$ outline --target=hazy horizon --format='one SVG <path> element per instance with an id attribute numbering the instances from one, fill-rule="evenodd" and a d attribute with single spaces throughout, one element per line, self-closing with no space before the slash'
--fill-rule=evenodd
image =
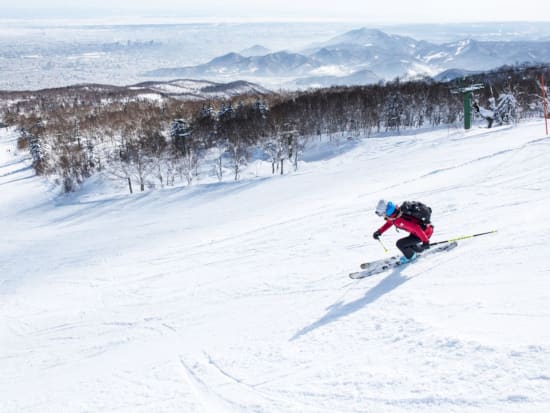
<path id="1" fill-rule="evenodd" d="M 216 22 L 229 21 L 325 21 L 360 22 L 368 24 L 476 23 L 481 22 L 550 22 L 550 5 L 533 0 L 524 0 L 519 8 L 503 7 L 499 2 L 492 0 L 481 2 L 465 0 L 459 3 L 449 4 L 445 2 L 426 0 L 419 0 L 413 3 L 405 0 L 396 0 L 389 8 L 384 2 L 360 2 L 356 0 L 344 0 L 322 3 L 312 0 L 303 0 L 299 2 L 291 0 L 265 0 L 261 2 L 252 2 L 248 0 L 239 0 L 228 2 L 216 0 L 204 0 L 198 3 L 194 2 L 167 0 L 157 0 L 153 2 L 142 0 L 119 0 L 114 8 L 111 1 L 101 0 L 76 3 L 68 0 L 21 0 L 16 3 L 0 0 L 2 12 L 0 19 L 108 19 L 138 17 L 144 19 L 171 19 L 183 21 L 211 21 Z"/>

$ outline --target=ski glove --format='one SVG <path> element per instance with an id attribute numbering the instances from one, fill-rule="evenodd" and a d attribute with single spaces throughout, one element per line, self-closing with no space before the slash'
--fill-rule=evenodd
<path id="1" fill-rule="evenodd" d="M 380 231 L 379 232 L 378 230 L 373 233 L 373 238 L 377 240 L 378 240 L 381 235 L 382 235 Z"/>
<path id="2" fill-rule="evenodd" d="M 430 248 L 430 243 L 428 242 L 423 242 L 422 244 L 423 250 L 426 250 Z"/>

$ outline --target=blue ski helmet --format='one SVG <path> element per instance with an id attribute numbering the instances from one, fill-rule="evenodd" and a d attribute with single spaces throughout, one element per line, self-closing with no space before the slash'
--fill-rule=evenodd
<path id="1" fill-rule="evenodd" d="M 385 214 L 387 216 L 391 216 L 396 210 L 396 206 L 393 202 L 389 201 L 387 204 Z"/>
<path id="2" fill-rule="evenodd" d="M 377 215 L 382 217 L 386 216 L 390 216 L 395 212 L 397 207 L 396 206 L 393 202 L 381 199 L 378 203 L 375 212 Z"/>

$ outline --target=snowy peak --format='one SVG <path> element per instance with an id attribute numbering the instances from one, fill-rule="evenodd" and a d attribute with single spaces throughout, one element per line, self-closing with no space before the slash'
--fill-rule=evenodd
<path id="1" fill-rule="evenodd" d="M 335 37 L 324 43 L 325 46 L 335 45 L 336 44 L 352 44 L 364 46 L 373 43 L 379 43 L 388 41 L 392 38 L 381 30 L 364 28 L 359 29 L 353 30 L 343 34 Z"/>
<path id="2" fill-rule="evenodd" d="M 246 57 L 259 56 L 267 55 L 267 54 L 271 53 L 271 50 L 263 46 L 259 45 L 255 45 L 248 48 L 244 49 L 239 52 L 239 54 Z"/>
<path id="3" fill-rule="evenodd" d="M 295 76 L 303 74 L 319 66 L 319 63 L 308 57 L 300 54 L 283 51 L 260 56 L 254 56 L 246 57 L 236 53 L 231 53 L 218 57 L 203 65 L 180 68 L 168 69 L 159 69 L 152 71 L 146 72 L 144 76 L 155 77 L 177 76 L 194 77 L 214 76 L 225 77 L 230 76 L 235 77 L 258 76 Z"/>
<path id="4" fill-rule="evenodd" d="M 550 42 L 505 41 L 479 41 L 469 39 L 461 41 L 445 44 L 431 50 L 428 54 L 424 56 L 423 60 L 439 67 L 447 69 L 453 68 L 469 70 L 489 70 L 500 66 L 528 62 L 537 64 L 550 62 Z"/>
<path id="5" fill-rule="evenodd" d="M 300 54 L 283 51 L 270 54 L 260 57 L 255 57 L 251 58 L 254 65 L 254 72 L 260 74 L 264 74 L 295 75 L 309 71 L 314 68 L 318 67 L 319 63 L 306 56 Z"/>
<path id="6" fill-rule="evenodd" d="M 229 65 L 238 65 L 247 60 L 247 58 L 237 53 L 232 52 L 222 56 L 213 59 L 208 63 L 204 66 L 215 67 L 221 67 Z"/>
<path id="7" fill-rule="evenodd" d="M 344 35 L 337 36 L 322 44 L 322 46 L 327 47 L 350 45 L 368 47 L 378 47 L 383 48 L 398 45 L 400 48 L 404 46 L 415 47 L 418 42 L 412 38 L 396 35 L 391 35 L 377 29 L 360 28 L 343 34 Z"/>
<path id="8" fill-rule="evenodd" d="M 421 41 L 405 36 L 389 34 L 377 29 L 360 28 L 332 38 L 324 42 L 314 44 L 298 53 L 285 51 L 256 55 L 245 56 L 235 53 L 231 53 L 218 57 L 203 65 L 172 69 L 159 69 L 147 72 L 146 76 L 159 77 L 186 77 L 230 80 L 249 79 L 258 82 L 282 79 L 289 81 L 295 80 L 303 86 L 311 78 L 311 86 L 318 84 L 318 76 L 334 76 L 334 78 L 327 77 L 319 84 L 334 81 L 337 86 L 346 82 L 346 77 L 365 70 L 372 72 L 366 79 L 380 79 L 391 80 L 396 77 L 413 78 L 420 76 L 431 76 L 449 69 L 473 71 L 488 70 L 519 62 L 543 63 L 550 62 L 550 42 L 508 41 L 480 41 L 470 38 L 461 41 L 439 44 Z M 258 47 L 260 53 L 264 50 Z"/>

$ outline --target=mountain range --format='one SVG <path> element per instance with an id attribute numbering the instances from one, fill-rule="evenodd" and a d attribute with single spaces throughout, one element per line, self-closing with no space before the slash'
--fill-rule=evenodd
<path id="1" fill-rule="evenodd" d="M 247 53 L 229 53 L 215 58 L 206 63 L 194 66 L 154 69 L 143 74 L 149 77 L 187 77 L 221 81 L 244 79 L 264 84 L 276 82 L 301 87 L 375 83 L 381 80 L 391 80 L 397 77 L 408 79 L 424 76 L 435 77 L 440 74 L 446 79 L 463 75 L 464 71 L 472 72 L 490 70 L 508 64 L 550 62 L 550 41 L 480 41 L 470 38 L 459 41 L 439 44 L 400 35 L 389 34 L 377 29 L 362 28 L 347 32 L 323 42 L 313 44 L 299 51 L 278 51 L 260 55 Z M 253 50 L 262 51 L 262 46 L 256 45 Z"/>

